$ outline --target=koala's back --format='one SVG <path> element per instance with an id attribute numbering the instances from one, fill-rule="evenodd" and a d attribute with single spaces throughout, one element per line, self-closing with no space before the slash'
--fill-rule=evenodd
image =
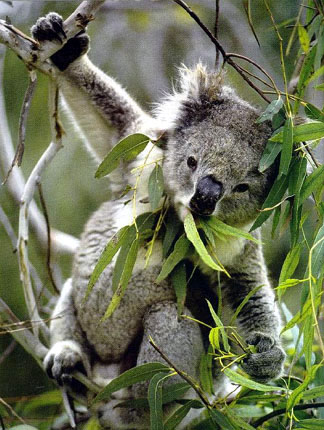
<path id="1" fill-rule="evenodd" d="M 116 232 L 115 219 L 118 206 L 111 201 L 103 204 L 90 218 L 82 235 L 79 249 L 75 257 L 72 282 L 74 303 L 78 320 L 86 336 L 89 346 L 93 348 L 102 361 L 115 361 L 120 360 L 136 337 L 141 335 L 143 317 L 148 308 L 155 303 L 168 300 L 175 300 L 173 288 L 167 281 L 156 284 L 155 280 L 160 272 L 162 258 L 158 255 L 152 258 L 153 264 L 144 270 L 143 264 L 145 250 L 140 250 L 133 274 L 121 302 L 111 317 L 103 322 L 99 322 L 108 306 L 113 295 L 112 287 L 113 263 L 109 264 L 101 275 L 85 303 L 84 301 L 90 276 L 106 244 Z M 159 244 L 157 244 L 155 253 L 159 254 Z"/>

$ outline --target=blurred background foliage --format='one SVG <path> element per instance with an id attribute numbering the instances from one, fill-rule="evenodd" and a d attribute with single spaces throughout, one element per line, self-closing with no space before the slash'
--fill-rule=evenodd
<path id="1" fill-rule="evenodd" d="M 92 38 L 90 56 L 94 63 L 116 79 L 149 110 L 165 93 L 170 91 L 177 75 L 176 66 L 183 63 L 189 66 L 201 61 L 213 68 L 215 61 L 215 49 L 207 37 L 188 15 L 170 0 L 142 1 L 121 0 L 106 2 L 94 22 L 89 25 L 89 33 Z M 50 220 L 51 226 L 76 236 L 80 235 L 83 226 L 89 215 L 109 194 L 106 180 L 94 180 L 95 165 L 81 144 L 80 140 L 65 121 L 64 148 L 57 155 L 44 174 L 42 183 Z M 259 0 L 253 2 L 252 14 L 255 30 L 260 42 L 260 49 L 248 25 L 242 1 L 234 0 L 220 1 L 219 39 L 228 52 L 235 52 L 248 56 L 263 66 L 273 77 L 279 87 L 283 90 L 278 41 L 263 3 Z M 23 398 L 30 401 L 30 397 L 54 388 L 31 357 L 17 345 L 5 359 L 1 359 L 3 353 L 12 341 L 11 336 L 3 334 L 0 338 L 0 398 Z M 22 168 L 26 178 L 51 139 L 47 111 L 47 78 L 39 75 L 36 94 L 33 100 L 28 122 L 26 145 Z M 19 278 L 17 259 L 10 242 L 0 225 L 0 295 L 22 320 L 28 319 Z M 0 2 L 0 18 L 10 17 L 12 23 L 28 34 L 30 26 L 41 16 L 50 11 L 55 11 L 66 17 L 73 11 L 79 2 L 71 1 L 22 1 Z M 14 142 L 17 141 L 18 120 L 22 102 L 28 79 L 25 67 L 12 52 L 6 51 L 3 88 L 10 128 Z M 295 0 L 272 0 L 271 7 L 286 45 L 292 30 L 288 25 L 293 24 L 298 12 L 299 3 Z M 266 240 L 266 254 L 272 277 L 276 279 L 289 246 L 283 234 L 280 241 Z M 236 73 L 228 68 L 227 81 L 236 87 L 242 97 L 263 108 L 266 104 Z M 210 29 L 214 27 L 215 4 L 213 0 L 191 0 L 190 4 Z M 30 257 L 46 285 L 50 285 L 45 265 L 46 255 L 36 240 L 31 238 Z M 18 206 L 3 185 L 0 189 L 0 203 L 17 232 Z M 71 258 L 67 256 L 55 257 L 64 279 L 68 277 L 71 269 Z M 293 45 L 285 60 L 289 78 L 294 68 L 298 48 Z M 292 312 L 299 306 L 298 295 L 292 292 L 285 296 L 286 302 Z M 322 108 L 322 101 L 317 94 L 317 100 L 311 98 L 307 100 Z M 2 180 L 5 172 L 1 172 Z"/>

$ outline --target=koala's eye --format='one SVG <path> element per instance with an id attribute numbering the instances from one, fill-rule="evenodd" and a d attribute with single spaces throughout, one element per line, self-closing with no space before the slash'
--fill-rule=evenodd
<path id="1" fill-rule="evenodd" d="M 193 156 L 189 156 L 187 160 L 187 164 L 190 169 L 194 171 L 196 169 L 197 165 L 197 161 Z"/>
<path id="2" fill-rule="evenodd" d="M 234 187 L 233 191 L 236 192 L 242 193 L 248 191 L 249 187 L 248 184 L 238 184 L 238 185 Z"/>

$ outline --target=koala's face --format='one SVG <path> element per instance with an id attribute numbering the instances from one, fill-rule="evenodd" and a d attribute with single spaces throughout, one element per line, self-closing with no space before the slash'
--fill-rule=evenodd
<path id="1" fill-rule="evenodd" d="M 197 121 L 186 121 L 182 127 L 178 127 L 169 137 L 163 167 L 166 189 L 180 218 L 183 220 L 189 210 L 199 215 L 214 215 L 223 221 L 233 225 L 241 226 L 251 222 L 255 219 L 272 183 L 274 171 L 261 174 L 257 169 L 266 143 L 271 134 L 271 128 L 267 125 L 254 123 L 258 115 L 253 109 L 247 106 L 235 108 L 232 103 L 227 106 L 225 101 L 222 105 L 209 110 L 204 118 Z"/>

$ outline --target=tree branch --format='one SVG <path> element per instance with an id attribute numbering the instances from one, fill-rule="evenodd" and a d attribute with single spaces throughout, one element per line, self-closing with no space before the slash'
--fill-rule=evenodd
<path id="1" fill-rule="evenodd" d="M 11 135 L 8 124 L 6 113 L 2 86 L 3 78 L 4 49 L 0 44 L 0 122 L 1 126 L 0 141 L 0 145 L 1 149 L 0 154 L 0 166 L 4 177 L 10 167 L 15 155 Z M 52 236 L 53 250 L 56 252 L 73 254 L 75 251 L 79 243 L 78 239 L 70 235 L 53 229 L 52 232 Z M 30 221 L 33 229 L 38 239 L 45 248 L 47 244 L 47 236 L 45 219 L 39 210 L 34 201 L 30 203 L 29 211 Z M 11 195 L 17 203 L 19 203 L 25 186 L 25 181 L 21 170 L 16 167 L 14 167 L 10 176 L 7 182 L 8 189 Z"/>

